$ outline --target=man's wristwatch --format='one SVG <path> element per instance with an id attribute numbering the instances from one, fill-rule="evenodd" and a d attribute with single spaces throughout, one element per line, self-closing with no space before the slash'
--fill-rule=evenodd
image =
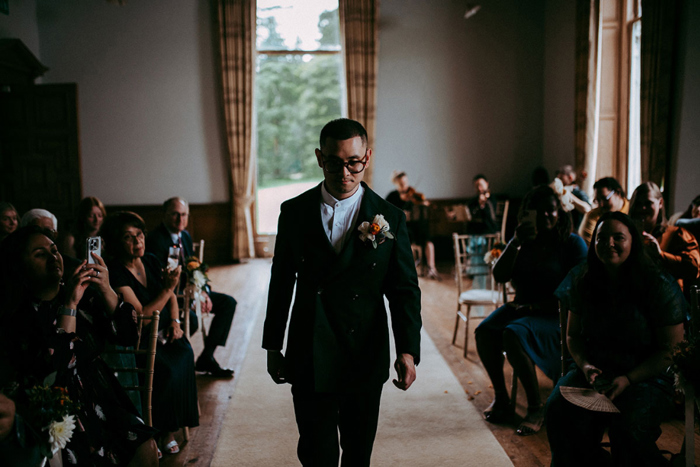
<path id="1" fill-rule="evenodd" d="M 171 319 L 171 322 L 174 322 L 178 324 L 181 324 L 181 322 L 179 318 L 174 318 L 176 319 Z"/>

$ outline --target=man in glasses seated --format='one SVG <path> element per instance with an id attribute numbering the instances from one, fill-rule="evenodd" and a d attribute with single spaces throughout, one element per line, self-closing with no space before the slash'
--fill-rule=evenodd
<path id="1" fill-rule="evenodd" d="M 626 197 L 624 190 L 618 181 L 612 177 L 604 177 L 595 182 L 594 186 L 596 207 L 585 214 L 583 219 L 579 227 L 578 233 L 589 245 L 593 235 L 596 223 L 603 213 L 620 211 L 627 214 L 629 210 L 629 203 Z"/>
<path id="2" fill-rule="evenodd" d="M 342 464 L 357 467 L 369 466 L 377 425 L 382 387 L 389 377 L 390 360 L 388 326 L 384 298 L 388 298 L 397 357 L 394 367 L 399 375 L 393 382 L 398 389 L 407 390 L 415 379 L 415 368 L 420 356 L 420 293 L 403 211 L 383 199 L 362 182 L 372 152 L 368 145 L 366 131 L 360 123 L 346 118 L 330 121 L 322 130 L 319 149 L 315 151 L 319 167 L 323 169 L 324 181 L 310 190 L 282 204 L 274 254 L 262 346 L 267 350 L 267 370 L 276 384 L 291 383 L 294 408 L 300 436 L 297 453 L 303 466 L 337 466 L 340 454 L 338 431 L 342 442 Z M 286 351 L 282 353 L 288 318 L 289 322 Z"/>

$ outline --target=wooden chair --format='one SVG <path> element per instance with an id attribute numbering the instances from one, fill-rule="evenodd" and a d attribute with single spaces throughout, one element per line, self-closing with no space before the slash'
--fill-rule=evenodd
<path id="1" fill-rule="evenodd" d="M 193 245 L 193 249 L 195 253 L 198 253 L 198 259 L 200 263 L 204 263 L 204 248 L 205 242 L 202 238 L 198 243 L 194 243 Z"/>
<path id="2" fill-rule="evenodd" d="M 152 426 L 152 400 L 154 367 L 158 334 L 158 326 L 160 318 L 160 312 L 155 310 L 151 316 L 138 315 L 138 331 L 139 339 L 135 348 L 129 348 L 109 349 L 105 353 L 116 354 L 120 354 L 145 355 L 143 367 L 135 366 L 136 367 L 111 368 L 116 372 L 130 372 L 140 374 L 138 386 L 127 386 L 123 388 L 128 391 L 137 391 L 141 393 L 142 405 L 142 409 L 145 422 L 148 426 Z M 150 327 L 147 327 L 148 335 L 144 342 L 148 345 L 145 349 L 140 348 L 144 321 L 150 321 Z"/>
<path id="3" fill-rule="evenodd" d="M 509 208 L 509 204 L 510 204 L 509 200 L 504 200 L 498 202 L 496 206 L 496 217 L 501 220 L 501 229 L 500 231 L 501 237 L 505 242 L 506 236 L 506 230 Z"/>
<path id="4" fill-rule="evenodd" d="M 190 318 L 189 307 L 194 306 L 198 322 L 198 329 L 201 330 L 203 338 L 206 338 L 207 332 L 204 323 L 204 315 L 209 313 L 202 313 L 201 301 L 197 299 L 195 289 L 192 284 L 188 284 L 181 295 L 178 295 L 178 303 L 181 303 L 180 315 L 184 322 L 184 330 L 186 338 L 189 340 L 191 336 L 190 329 Z M 200 263 L 203 263 L 205 242 L 202 238 L 199 242 L 193 245 L 194 251 L 198 253 L 198 259 Z"/>
<path id="5" fill-rule="evenodd" d="M 474 257 L 481 257 L 493 248 L 493 244 L 500 242 L 500 234 L 493 234 L 477 236 L 453 234 L 455 261 L 455 275 L 458 287 L 457 310 L 453 335 L 452 344 L 455 345 L 460 319 L 465 322 L 464 357 L 467 357 L 469 333 L 469 321 L 471 317 L 471 307 L 476 306 L 492 306 L 494 310 L 503 304 L 502 289 L 501 285 L 496 283 L 491 273 L 491 265 L 473 262 Z M 471 289 L 465 290 L 464 281 L 464 275 L 485 275 L 490 287 L 479 289 Z M 466 313 L 462 313 L 462 306 L 466 306 Z M 475 242 L 476 238 L 480 238 L 478 246 Z M 478 267 L 484 271 L 481 271 L 473 268 Z"/>

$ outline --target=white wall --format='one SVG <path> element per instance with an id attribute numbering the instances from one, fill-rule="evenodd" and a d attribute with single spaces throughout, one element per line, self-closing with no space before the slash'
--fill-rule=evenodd
<path id="1" fill-rule="evenodd" d="M 575 165 L 575 35 L 576 1 L 547 0 L 545 14 L 544 86 L 543 164 L 553 177 L 557 168 L 567 164 Z"/>
<path id="2" fill-rule="evenodd" d="M 40 59 L 40 48 L 39 33 L 36 18 L 36 0 L 9 0 L 9 15 L 0 13 L 0 38 L 19 38 L 37 58 Z"/>
<path id="3" fill-rule="evenodd" d="M 183 196 L 193 204 L 228 200 L 227 165 L 222 154 L 219 124 L 217 118 L 215 67 L 209 2 L 193 0 L 166 0 L 130 1 L 120 7 L 101 0 L 37 0 L 37 10 L 42 62 L 51 69 L 44 78 L 44 83 L 73 82 L 78 83 L 79 117 L 84 195 L 98 196 L 105 204 L 155 204 L 175 195 Z"/>
<path id="4" fill-rule="evenodd" d="M 682 36 L 681 76 L 677 83 L 679 92 L 675 117 L 680 119 L 677 135 L 677 154 L 673 162 L 672 167 L 675 177 L 675 183 L 672 177 L 673 186 L 672 199 L 673 208 L 671 212 L 685 210 L 694 197 L 700 194 L 700 86 L 700 28 L 696 27 L 700 19 L 700 1 L 684 2 Z"/>
<path id="5" fill-rule="evenodd" d="M 392 189 L 390 175 L 393 169 L 406 170 L 412 183 L 429 198 L 467 196 L 473 194 L 472 177 L 480 171 L 491 179 L 492 191 L 520 195 L 529 188 L 532 169 L 542 162 L 544 22 L 543 1 L 483 0 L 481 11 L 465 21 L 466 2 L 462 0 L 382 0 L 381 7 L 377 118 L 373 187 L 383 196 Z"/>

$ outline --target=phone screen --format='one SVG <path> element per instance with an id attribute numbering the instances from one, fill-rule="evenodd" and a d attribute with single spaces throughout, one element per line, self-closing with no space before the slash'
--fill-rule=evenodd
<path id="1" fill-rule="evenodd" d="M 101 247 L 102 242 L 101 237 L 90 237 L 86 239 L 86 258 L 88 264 L 96 264 L 97 262 L 91 254 L 93 252 L 99 256 L 102 256 Z"/>

